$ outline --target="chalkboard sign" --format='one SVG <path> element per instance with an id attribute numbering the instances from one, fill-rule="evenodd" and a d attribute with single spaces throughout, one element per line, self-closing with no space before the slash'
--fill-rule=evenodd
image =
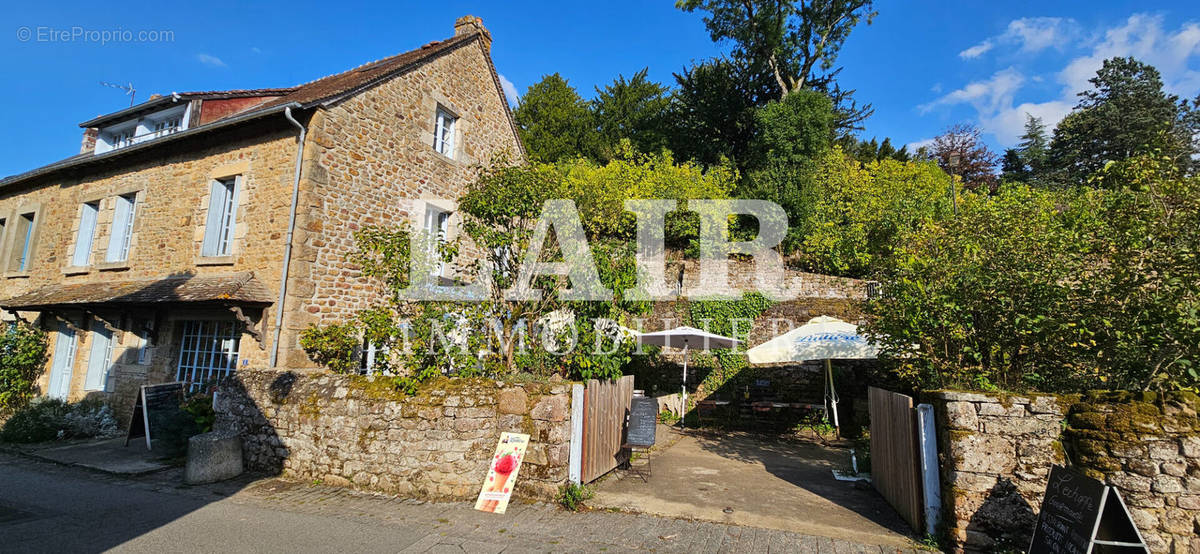
<path id="1" fill-rule="evenodd" d="M 1064 467 L 1054 466 L 1051 471 L 1041 509 L 1029 549 L 1030 554 L 1054 553 L 1087 554 L 1095 552 L 1148 552 L 1138 530 L 1129 517 L 1126 507 L 1117 490 L 1098 481 Z"/>
<path id="2" fill-rule="evenodd" d="M 152 448 L 151 438 L 154 431 L 160 429 L 172 420 L 177 418 L 181 412 L 181 405 L 184 399 L 184 382 L 173 382 L 157 385 L 144 385 L 136 398 L 125 446 L 134 438 L 145 437 L 145 442 L 148 450 Z"/>
<path id="3" fill-rule="evenodd" d="M 659 407 L 656 398 L 635 397 L 631 399 L 631 404 L 626 443 L 627 445 L 649 447 L 655 444 L 656 425 Z"/>

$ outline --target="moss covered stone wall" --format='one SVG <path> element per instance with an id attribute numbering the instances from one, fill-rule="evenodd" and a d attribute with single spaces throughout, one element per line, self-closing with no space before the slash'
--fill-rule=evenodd
<path id="1" fill-rule="evenodd" d="M 216 428 L 240 431 L 244 438 L 246 463 L 249 467 L 302 479 L 416 497 L 466 500 L 477 496 L 501 431 L 528 433 L 532 437 L 514 494 L 523 498 L 550 498 L 568 478 L 570 430 L 570 383 L 506 383 L 485 379 L 445 379 L 428 384 L 416 395 L 410 397 L 395 391 L 382 380 L 371 382 L 366 377 L 264 370 L 241 371 L 218 392 Z"/>
<path id="2" fill-rule="evenodd" d="M 1200 552 L 1200 446 L 1199 397 L 1190 393 L 1165 393 L 1092 392 L 1086 395 L 1038 395 L 1014 396 L 947 391 L 929 392 L 924 399 L 934 405 L 937 413 L 945 534 L 949 546 L 960 552 L 985 552 L 1010 549 L 1021 550 L 1028 545 L 1052 464 L 1065 464 L 1117 488 L 1128 505 L 1132 517 L 1153 552 Z"/>

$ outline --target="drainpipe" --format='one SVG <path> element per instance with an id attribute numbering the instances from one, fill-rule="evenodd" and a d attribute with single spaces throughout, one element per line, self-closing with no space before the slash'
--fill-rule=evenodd
<path id="1" fill-rule="evenodd" d="M 306 135 L 306 128 L 292 116 L 291 107 L 285 108 L 284 115 L 287 120 L 299 130 L 292 194 L 288 226 L 287 230 L 278 299 L 276 303 L 276 312 L 273 341 L 269 364 L 272 368 L 276 367 L 279 350 L 282 323 L 289 271 L 297 209 L 299 188 Z"/>

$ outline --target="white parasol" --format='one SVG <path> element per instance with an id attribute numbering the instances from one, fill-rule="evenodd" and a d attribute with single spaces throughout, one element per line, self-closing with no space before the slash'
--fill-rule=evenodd
<path id="1" fill-rule="evenodd" d="M 711 333 L 688 326 L 681 326 L 673 329 L 650 333 L 643 333 L 638 336 L 639 344 L 653 345 L 677 348 L 682 348 L 684 352 L 682 396 L 684 409 L 686 412 L 687 400 L 686 388 L 688 355 L 689 349 L 707 350 L 719 348 L 732 348 L 743 341 L 737 339 Z"/>

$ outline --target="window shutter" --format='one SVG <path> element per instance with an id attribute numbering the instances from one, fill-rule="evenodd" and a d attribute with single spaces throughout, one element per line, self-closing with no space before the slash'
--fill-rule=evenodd
<path id="1" fill-rule="evenodd" d="M 202 247 L 202 256 L 218 256 L 218 244 L 221 234 L 221 222 L 226 201 L 227 190 L 224 184 L 218 180 L 213 180 L 211 186 L 208 213 Z"/>
<path id="2" fill-rule="evenodd" d="M 77 235 L 75 249 L 72 258 L 72 266 L 81 267 L 89 265 L 94 238 L 98 209 L 98 205 L 93 203 L 85 203 L 82 207 L 79 229 Z"/>
<path id="3" fill-rule="evenodd" d="M 91 342 L 84 390 L 104 390 L 110 363 L 112 334 L 101 321 L 94 321 L 92 327 Z"/>
<path id="4" fill-rule="evenodd" d="M 110 231 L 110 235 L 105 258 L 107 262 L 125 261 L 127 257 L 133 213 L 133 202 L 130 196 L 118 196 L 116 200 L 112 225 Z"/>
<path id="5" fill-rule="evenodd" d="M 236 225 L 236 216 L 238 208 L 238 200 L 242 186 L 242 176 L 235 176 L 232 186 L 227 188 L 229 196 L 227 204 L 228 207 L 224 223 L 223 240 L 220 246 L 220 255 L 228 255 L 232 253 L 232 247 Z"/>

